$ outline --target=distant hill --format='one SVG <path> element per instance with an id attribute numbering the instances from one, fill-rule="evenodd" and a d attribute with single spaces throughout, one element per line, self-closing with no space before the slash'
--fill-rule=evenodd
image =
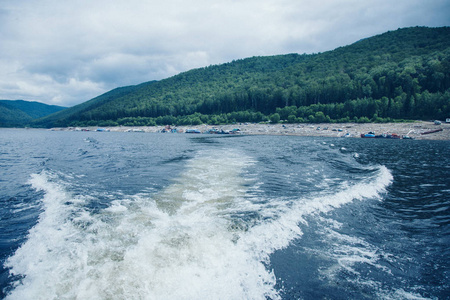
<path id="1" fill-rule="evenodd" d="M 37 102 L 20 100 L 0 100 L 0 127 L 21 127 L 29 125 L 33 120 L 44 117 L 51 114 L 65 109 L 65 107 L 57 106 L 53 105 L 49 105 Z"/>
<path id="2" fill-rule="evenodd" d="M 222 64 L 191 70 L 163 80 L 148 82 L 133 86 L 118 88 L 81 104 L 38 120 L 35 126 L 128 125 L 182 124 L 250 122 L 286 120 L 290 122 L 353 122 L 384 121 L 395 119 L 440 119 L 450 116 L 450 27 L 434 28 L 416 27 L 400 29 L 361 40 L 351 45 L 322 53 L 307 55 L 292 54 L 262 57 L 253 57 Z"/>

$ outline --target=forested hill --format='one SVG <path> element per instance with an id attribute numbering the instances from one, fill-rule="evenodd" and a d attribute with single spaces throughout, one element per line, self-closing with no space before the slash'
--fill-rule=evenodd
<path id="1" fill-rule="evenodd" d="M 417 27 L 396 30 L 361 40 L 351 45 L 322 53 L 307 55 L 292 54 L 264 57 L 254 57 L 188 71 L 166 79 L 113 90 L 84 103 L 40 120 L 37 126 L 117 125 L 194 124 L 207 123 L 214 124 L 236 122 L 258 122 L 270 119 L 275 122 L 280 118 L 292 122 L 308 122 L 385 121 L 393 119 L 442 119 L 450 116 L 450 27 L 434 28 Z"/>
<path id="2" fill-rule="evenodd" d="M 0 127 L 21 127 L 30 124 L 32 120 L 40 118 L 62 110 L 67 108 L 62 106 L 49 105 L 37 102 L 32 101 L 16 100 L 0 100 Z"/>

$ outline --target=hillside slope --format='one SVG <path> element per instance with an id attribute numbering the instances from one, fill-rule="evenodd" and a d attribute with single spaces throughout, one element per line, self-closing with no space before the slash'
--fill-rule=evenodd
<path id="1" fill-rule="evenodd" d="M 59 111 L 66 109 L 66 107 L 57 106 L 53 105 L 49 105 L 37 102 L 32 101 L 16 100 L 0 100 L 0 127 L 20 127 L 25 126 L 29 124 L 35 119 L 41 118 Z"/>
<path id="2" fill-rule="evenodd" d="M 54 126 L 108 124 L 113 125 L 151 125 L 157 123 L 259 121 L 277 112 L 283 120 L 289 118 L 291 122 L 338 120 L 346 121 L 364 118 L 375 120 L 385 118 L 441 118 L 450 113 L 449 97 L 450 79 L 450 27 L 434 28 L 416 27 L 396 30 L 359 41 L 354 44 L 323 53 L 308 55 L 291 54 L 265 57 L 254 57 L 223 64 L 191 70 L 163 80 L 144 83 L 134 86 L 116 89 L 65 111 L 39 120 L 37 125 Z"/>

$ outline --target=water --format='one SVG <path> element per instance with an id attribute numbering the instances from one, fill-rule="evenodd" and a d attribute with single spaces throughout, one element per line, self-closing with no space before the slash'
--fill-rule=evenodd
<path id="1" fill-rule="evenodd" d="M 449 299 L 450 215 L 450 141 L 428 141 L 310 138 L 286 136 L 229 136 L 170 134 L 72 132 L 2 129 L 0 133 L 0 258 L 2 267 L 0 276 L 1 296 L 7 299 Z"/>

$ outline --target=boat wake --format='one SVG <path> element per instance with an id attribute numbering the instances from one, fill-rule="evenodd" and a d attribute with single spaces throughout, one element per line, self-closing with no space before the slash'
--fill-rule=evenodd
<path id="1" fill-rule="evenodd" d="M 116 298 L 145 299 L 279 299 L 281 293 L 275 288 L 277 281 L 274 273 L 270 268 L 270 255 L 275 251 L 286 247 L 295 239 L 301 237 L 302 233 L 298 224 L 305 221 L 305 217 L 330 211 L 352 201 L 378 197 L 392 181 L 392 174 L 384 167 L 380 167 L 368 178 L 352 185 L 342 185 L 340 189 L 310 197 L 286 200 L 282 197 L 262 200 L 264 193 L 254 193 L 259 187 L 259 177 L 250 171 L 259 161 L 232 148 L 220 151 L 203 151 L 187 162 L 185 171 L 164 189 L 151 194 L 112 196 L 108 207 L 93 209 L 91 204 L 96 202 L 96 196 L 88 190 L 84 193 L 71 193 L 70 178 L 63 180 L 60 175 L 47 172 L 33 175 L 30 181 L 34 188 L 45 192 L 42 202 L 42 212 L 36 225 L 31 229 L 27 241 L 5 262 L 11 273 L 19 277 L 7 299 L 52 299 L 56 298 L 107 299 Z"/>

